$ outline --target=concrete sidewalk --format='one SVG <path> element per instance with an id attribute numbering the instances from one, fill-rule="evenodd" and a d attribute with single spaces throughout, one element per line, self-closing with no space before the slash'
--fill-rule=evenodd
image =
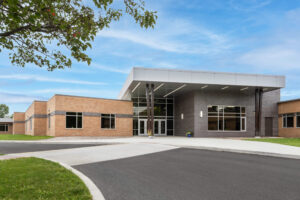
<path id="1" fill-rule="evenodd" d="M 76 144 L 83 143 L 120 144 L 156 144 L 172 146 L 177 147 L 182 147 L 203 149 L 244 153 L 264 155 L 283 157 L 291 158 L 300 159 L 300 148 L 296 147 L 278 144 L 272 143 L 249 141 L 235 139 L 215 138 L 192 138 L 169 136 L 171 137 L 154 137 L 152 140 L 147 137 L 128 137 L 120 138 L 86 137 L 59 137 L 51 139 L 39 141 L 34 142 L 41 143 L 69 143 Z M 0 141 L 0 146 L 3 141 Z"/>
<path id="2" fill-rule="evenodd" d="M 69 166 L 85 164 L 100 162 L 119 159 L 126 158 L 143 155 L 165 151 L 179 148 L 170 145 L 152 144 L 116 144 L 114 145 L 94 146 L 90 147 L 86 147 L 67 149 L 54 150 L 35 152 L 21 153 L 13 154 L 9 154 L 2 156 L 0 156 L 0 160 L 17 158 L 24 157 L 37 157 L 69 165 Z"/>
<path id="3" fill-rule="evenodd" d="M 85 143 L 117 143 L 128 143 L 126 144 L 135 143 L 141 143 L 154 144 L 169 145 L 178 147 L 182 147 L 204 149 L 213 150 L 234 152 L 241 153 L 246 153 L 264 155 L 292 158 L 300 159 L 300 148 L 296 147 L 278 144 L 272 143 L 249 141 L 241 140 L 237 139 L 217 138 L 191 138 L 171 136 L 169 137 L 155 137 L 151 139 L 147 137 L 139 137 L 134 137 L 119 138 L 83 137 L 59 137 L 48 140 L 43 142 L 56 142 Z"/>

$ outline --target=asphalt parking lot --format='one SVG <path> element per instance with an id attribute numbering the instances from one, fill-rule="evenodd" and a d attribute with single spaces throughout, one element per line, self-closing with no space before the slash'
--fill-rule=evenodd
<path id="1" fill-rule="evenodd" d="M 161 200 L 170 199 L 175 200 L 180 199 L 199 200 L 242 200 L 281 200 L 285 199 L 292 200 L 300 200 L 300 160 L 272 157 L 224 152 L 190 149 L 183 149 L 183 148 L 140 156 L 116 160 L 73 166 L 93 180 L 93 181 L 100 189 L 107 200 L 119 200 L 123 199 L 130 200 Z"/>
<path id="2" fill-rule="evenodd" d="M 35 143 L 26 142 L 22 143 L 6 142 L 4 143 L 0 143 L 0 154 L 22 153 L 29 152 L 45 151 L 50 150 L 66 149 L 75 148 L 85 147 L 94 146 L 98 146 L 102 144 L 55 144 Z"/>

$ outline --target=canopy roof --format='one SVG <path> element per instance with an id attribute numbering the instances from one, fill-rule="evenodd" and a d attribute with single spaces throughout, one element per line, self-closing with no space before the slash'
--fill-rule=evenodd
<path id="1" fill-rule="evenodd" d="M 285 87 L 285 76 L 279 76 L 256 74 L 252 74 L 232 73 L 200 71 L 166 69 L 148 68 L 134 67 L 131 71 L 118 97 L 120 99 L 130 99 L 130 97 L 134 97 L 145 93 L 145 89 L 146 83 L 154 83 L 155 96 L 165 97 L 169 97 L 193 90 L 221 90 L 244 91 L 253 90 L 257 88 L 261 88 L 265 91 L 269 91 L 279 89 Z"/>

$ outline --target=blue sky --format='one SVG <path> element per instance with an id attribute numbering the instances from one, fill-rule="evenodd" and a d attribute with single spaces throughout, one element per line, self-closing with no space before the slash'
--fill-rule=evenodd
<path id="1" fill-rule="evenodd" d="M 286 88 L 282 90 L 281 99 L 286 100 L 300 97 L 300 43 L 300 1 L 296 0 L 283 1 L 279 0 L 156 0 L 146 1 L 147 8 L 158 11 L 158 19 L 155 29 L 143 30 L 128 16 L 123 17 L 120 21 L 112 24 L 110 28 L 98 33 L 97 37 L 93 43 L 93 48 L 87 52 L 93 61 L 90 66 L 84 63 L 74 63 L 72 69 L 58 70 L 50 73 L 45 69 L 30 65 L 22 68 L 11 65 L 6 51 L 0 53 L 0 103 L 9 104 L 11 114 L 16 111 L 25 111 L 33 100 L 46 100 L 55 94 L 64 94 L 110 98 L 116 98 L 132 66 L 218 71 L 227 72 L 258 73 L 280 75 L 286 75 Z"/>

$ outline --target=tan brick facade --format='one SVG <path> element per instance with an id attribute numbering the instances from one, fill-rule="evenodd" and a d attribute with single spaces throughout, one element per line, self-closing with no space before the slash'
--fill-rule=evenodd
<path id="1" fill-rule="evenodd" d="M 126 101 L 105 99 L 73 96 L 61 95 L 55 95 L 47 101 L 34 101 L 30 106 L 25 113 L 15 113 L 14 122 L 14 134 L 38 135 L 59 136 L 132 136 L 133 120 L 132 121 L 133 109 L 133 105 L 131 101 Z M 82 113 L 82 128 L 66 128 L 66 112 L 71 112 Z M 115 129 L 105 129 L 101 128 L 101 114 L 115 114 Z"/>
<path id="2" fill-rule="evenodd" d="M 278 112 L 279 116 L 278 118 L 279 132 L 279 136 L 282 137 L 300 137 L 300 126 L 298 129 L 297 124 L 297 113 L 300 113 L 300 100 L 293 100 L 295 101 L 280 102 L 278 105 Z M 283 114 L 293 114 L 294 116 L 294 120 L 293 118 L 294 123 L 294 127 L 290 128 L 284 128 L 283 125 Z"/>
<path id="3" fill-rule="evenodd" d="M 13 122 L 14 120 L 13 125 L 13 134 L 25 134 L 25 113 L 23 112 L 16 112 L 14 113 Z"/>
<path id="4" fill-rule="evenodd" d="M 82 128 L 74 129 L 66 129 L 66 116 L 61 114 L 51 115 L 51 119 L 50 126 L 47 131 L 47 135 L 64 136 L 132 136 L 132 131 L 133 123 L 131 117 L 125 118 L 116 117 L 116 125 L 115 129 L 101 129 L 101 120 L 100 116 L 86 116 L 85 113 L 117 114 L 132 115 L 133 113 L 133 106 L 131 101 L 125 101 L 95 98 L 79 97 L 70 96 L 56 95 L 48 102 L 48 111 L 47 115 L 49 116 L 53 111 L 72 112 L 83 112 L 82 123 Z M 47 128 L 49 125 L 47 122 Z"/>

